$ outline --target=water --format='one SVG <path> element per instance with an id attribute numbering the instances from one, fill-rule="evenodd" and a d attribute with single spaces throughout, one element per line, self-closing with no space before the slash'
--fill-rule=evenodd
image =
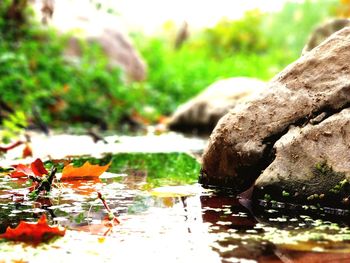
<path id="1" fill-rule="evenodd" d="M 75 260 L 98 260 L 95 262 L 114 262 L 118 261 L 137 262 L 145 261 L 162 262 L 301 262 L 345 262 L 350 260 L 350 231 L 348 227 L 348 218 L 322 218 L 269 207 L 264 207 L 244 199 L 240 199 L 230 194 L 203 188 L 200 184 L 169 186 L 162 186 L 151 189 L 147 188 L 147 175 L 133 171 L 125 174 L 104 173 L 100 178 L 73 180 L 57 184 L 49 197 L 33 201 L 26 196 L 26 180 L 0 177 L 0 232 L 4 232 L 7 226 L 15 227 L 20 220 L 35 222 L 45 212 L 51 224 L 58 224 L 68 229 L 64 237 L 36 247 L 13 242 L 0 242 L 1 259 L 8 263 L 18 259 L 28 262 L 67 262 Z M 105 224 L 106 211 L 101 202 L 97 197 L 97 191 L 101 192 L 112 210 L 122 223 L 112 226 Z"/>

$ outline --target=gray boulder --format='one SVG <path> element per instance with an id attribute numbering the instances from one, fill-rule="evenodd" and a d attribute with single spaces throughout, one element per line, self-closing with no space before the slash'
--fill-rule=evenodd
<path id="1" fill-rule="evenodd" d="M 320 25 L 311 33 L 309 38 L 306 44 L 303 49 L 302 54 L 304 54 L 317 46 L 325 40 L 334 33 L 344 28 L 345 27 L 350 26 L 350 19 L 341 18 L 337 18 L 326 22 L 326 23 Z"/>
<path id="2" fill-rule="evenodd" d="M 262 91 L 266 86 L 266 82 L 257 79 L 245 77 L 236 77 L 222 80 L 220 80 L 214 83 L 195 97 L 179 107 L 171 117 L 168 125 L 170 129 L 180 131 L 192 131 L 203 134 L 205 133 L 209 133 L 213 130 L 219 119 L 223 116 L 232 108 L 237 104 L 248 100 L 252 98 L 254 94 Z"/>
<path id="3" fill-rule="evenodd" d="M 209 143 L 203 155 L 202 173 L 200 181 L 205 184 L 229 187 L 237 192 L 242 192 L 252 185 L 263 169 L 269 166 L 274 158 L 273 146 L 283 135 L 287 133 L 290 126 L 301 126 L 323 113 L 332 114 L 348 107 L 350 100 L 350 69 L 348 61 L 350 60 L 350 28 L 344 28 L 290 65 L 268 83 L 268 87 L 264 93 L 247 103 L 238 105 L 221 119 L 210 137 Z"/>
<path id="4" fill-rule="evenodd" d="M 61 33 L 65 34 L 69 33 L 71 36 L 69 40 L 64 54 L 69 61 L 77 61 L 82 57 L 83 49 L 79 42 L 84 42 L 90 44 L 97 44 L 101 46 L 102 50 L 108 57 L 110 67 L 118 66 L 123 70 L 128 81 L 140 81 L 145 79 L 146 75 L 146 66 L 143 60 L 133 45 L 126 32 L 126 27 L 123 23 L 120 17 L 109 13 L 104 9 L 99 10 L 96 5 L 87 1 L 82 1 L 62 0 L 58 1 L 46 0 L 32 0 L 31 4 L 35 13 L 37 20 L 42 21 L 47 25 L 56 29 Z"/>
<path id="5" fill-rule="evenodd" d="M 304 127 L 295 127 L 289 130 L 289 132 L 278 140 L 274 146 L 275 158 L 259 177 L 255 184 L 255 198 L 259 199 L 263 199 L 266 194 L 274 200 L 297 203 L 302 203 L 319 204 L 338 207 L 342 205 L 349 208 L 350 204 L 349 198 L 350 190 L 350 109 L 348 108 L 325 119 L 318 124 L 309 124 Z"/>
<path id="6" fill-rule="evenodd" d="M 146 77 L 146 66 L 138 53 L 135 49 L 126 35 L 116 29 L 106 29 L 97 36 L 92 35 L 83 37 L 75 36 L 71 36 L 65 49 L 64 54 L 67 59 L 71 61 L 75 61 L 81 57 L 82 57 L 83 50 L 81 46 L 81 41 L 85 42 L 91 45 L 96 44 L 100 46 L 104 54 L 108 57 L 109 67 L 120 67 L 126 75 L 128 81 L 143 81 Z"/>

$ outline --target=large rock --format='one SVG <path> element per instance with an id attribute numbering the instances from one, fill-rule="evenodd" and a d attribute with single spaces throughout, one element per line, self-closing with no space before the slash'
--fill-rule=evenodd
<path id="1" fill-rule="evenodd" d="M 350 67 L 348 62 L 350 58 L 350 28 L 344 28 L 317 47 L 290 65 L 273 79 L 270 82 L 266 91 L 252 101 L 236 107 L 221 119 L 210 137 L 209 144 L 204 153 L 201 179 L 202 183 L 229 187 L 240 193 L 249 187 L 266 167 L 270 164 L 274 157 L 273 146 L 277 140 L 286 133 L 291 125 L 299 126 L 307 122 L 324 111 L 331 114 L 349 106 L 350 98 Z"/>
<path id="2" fill-rule="evenodd" d="M 342 205 L 349 208 L 350 204 L 349 198 L 350 192 L 350 108 L 348 108 L 323 120 L 318 124 L 309 124 L 304 127 L 298 127 L 292 128 L 289 132 L 276 142 L 274 149 L 276 153 L 273 161 L 258 178 L 255 184 L 255 198 L 264 200 L 264 196 L 268 195 L 274 200 L 297 203 L 312 203 L 338 207 Z"/>
<path id="3" fill-rule="evenodd" d="M 38 19 L 55 28 L 62 33 L 69 33 L 73 36 L 68 40 L 68 45 L 65 51 L 65 55 L 70 59 L 74 60 L 78 59 L 82 56 L 83 50 L 80 44 L 80 41 L 92 44 L 96 44 L 100 45 L 103 51 L 108 56 L 110 67 L 117 66 L 121 67 L 126 74 L 128 80 L 133 80 L 140 81 L 146 78 L 146 65 L 134 47 L 125 30 L 125 26 L 119 17 L 108 13 L 105 9 L 99 10 L 94 4 L 89 1 L 77 0 L 74 1 L 66 0 L 55 1 L 55 3 L 51 0 L 34 0 L 33 6 Z"/>
<path id="4" fill-rule="evenodd" d="M 125 72 L 128 81 L 141 81 L 145 79 L 146 75 L 146 67 L 143 61 L 137 52 L 132 45 L 130 41 L 127 36 L 116 29 L 110 29 L 106 28 L 101 34 L 96 36 L 92 35 L 87 35 L 83 37 L 75 36 L 71 36 L 69 40 L 66 48 L 64 54 L 66 58 L 75 60 L 76 59 L 82 57 L 83 49 L 81 45 L 81 41 L 84 41 L 90 44 L 97 44 L 101 47 L 103 52 L 108 58 L 110 67 L 119 67 Z"/>
<path id="5" fill-rule="evenodd" d="M 306 44 L 303 49 L 302 54 L 304 54 L 309 51 L 311 50 L 320 44 L 330 36 L 334 33 L 344 28 L 345 27 L 350 26 L 350 19 L 346 19 L 336 18 L 325 23 L 320 25 L 311 33 L 309 38 Z"/>
<path id="6" fill-rule="evenodd" d="M 211 85 L 198 95 L 184 104 L 179 106 L 179 107 L 172 116 L 169 122 L 169 128 L 174 130 L 183 131 L 194 131 L 200 133 L 209 133 L 213 130 L 219 119 L 223 116 L 232 108 L 237 104 L 252 98 L 254 94 L 261 92 L 267 83 L 257 79 L 245 77 L 235 77 L 228 79 L 220 80 Z"/>

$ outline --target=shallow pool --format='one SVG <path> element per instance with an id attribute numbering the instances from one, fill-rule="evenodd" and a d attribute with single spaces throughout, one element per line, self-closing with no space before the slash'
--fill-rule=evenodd
<path id="1" fill-rule="evenodd" d="M 124 166 L 114 165 L 120 172 L 116 172 L 116 168 L 96 178 L 78 179 L 57 183 L 50 195 L 34 201 L 29 198 L 26 191 L 27 180 L 11 178 L 3 175 L 0 179 L 0 232 L 4 232 L 8 226 L 14 227 L 22 220 L 35 222 L 44 212 L 51 224 L 58 224 L 68 229 L 65 236 L 36 247 L 15 242 L 0 242 L 1 260 L 5 262 L 71 262 L 75 260 L 85 260 L 101 262 L 233 262 L 350 262 L 350 230 L 347 223 L 349 218 L 343 217 L 326 217 L 280 209 L 276 207 L 263 205 L 218 190 L 206 189 L 197 183 L 185 184 L 157 177 L 156 172 L 147 173 L 147 169 L 139 170 Z M 102 193 L 110 207 L 121 223 L 113 226 L 104 224 L 107 213 L 97 195 L 98 191 Z M 190 171 L 197 174 L 197 163 Z M 173 176 L 172 169 L 168 169 L 169 177 Z M 113 162 L 118 162 L 119 158 L 113 158 Z M 171 160 L 178 154 L 172 153 Z M 166 166 L 171 165 L 162 161 Z"/>

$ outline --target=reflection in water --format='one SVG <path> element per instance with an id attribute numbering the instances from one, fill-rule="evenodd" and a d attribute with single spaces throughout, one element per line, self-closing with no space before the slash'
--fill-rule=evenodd
<path id="1" fill-rule="evenodd" d="M 221 258 L 225 261 L 230 262 L 235 262 L 236 259 L 241 259 L 256 260 L 260 262 L 279 262 L 278 258 L 274 255 L 273 249 L 274 247 L 272 243 L 253 239 L 246 238 L 251 234 L 260 235 L 259 231 L 255 229 L 257 222 L 247 208 L 241 205 L 238 199 L 233 196 L 218 193 L 208 196 L 202 196 L 201 198 L 202 208 L 204 212 L 203 215 L 204 222 L 209 222 L 211 226 L 208 231 L 216 236 L 215 241 L 211 246 L 215 251 L 219 253 Z"/>
<path id="2" fill-rule="evenodd" d="M 129 189 L 133 189 L 133 190 L 142 188 L 142 186 L 146 184 L 147 176 L 147 171 L 143 170 L 140 170 L 130 169 L 126 171 L 127 175 L 128 176 L 124 177 L 122 183 Z"/>
<path id="3" fill-rule="evenodd" d="M 109 174 L 102 179 L 76 180 L 62 183 L 47 197 L 31 202 L 27 196 L 15 196 L 12 188 L 23 189 L 27 186 L 24 181 L 4 177 L 0 179 L 0 232 L 4 232 L 7 226 L 16 226 L 20 220 L 35 221 L 45 212 L 51 222 L 57 223 L 70 229 L 67 236 L 51 244 L 43 253 L 53 251 L 62 258 L 76 257 L 80 253 L 89 253 L 96 256 L 100 261 L 111 262 L 116 258 L 128 258 L 130 262 L 151 259 L 157 262 L 188 262 L 192 261 L 211 262 L 238 262 L 243 259 L 261 262 L 334 262 L 348 261 L 350 250 L 350 233 L 346 219 L 334 224 L 334 218 L 315 219 L 307 215 L 294 215 L 289 211 L 254 206 L 229 194 L 203 189 L 200 185 L 169 187 L 154 189 L 153 192 L 142 190 L 147 177 L 147 173 L 129 170 L 126 175 L 120 176 Z M 121 219 L 121 224 L 112 227 L 105 222 L 106 211 L 95 193 L 101 191 L 112 210 Z M 10 247 L 15 248 L 14 243 L 1 243 L 0 247 L 5 258 L 17 259 L 18 255 Z M 38 259 L 34 249 L 27 248 L 20 253 L 26 253 L 27 258 L 33 258 L 33 262 Z M 107 253 L 102 253 L 108 246 L 113 247 Z M 70 249 L 80 243 L 79 249 Z M 93 237 L 98 237 L 98 243 Z M 24 189 L 21 193 L 26 194 Z"/>

